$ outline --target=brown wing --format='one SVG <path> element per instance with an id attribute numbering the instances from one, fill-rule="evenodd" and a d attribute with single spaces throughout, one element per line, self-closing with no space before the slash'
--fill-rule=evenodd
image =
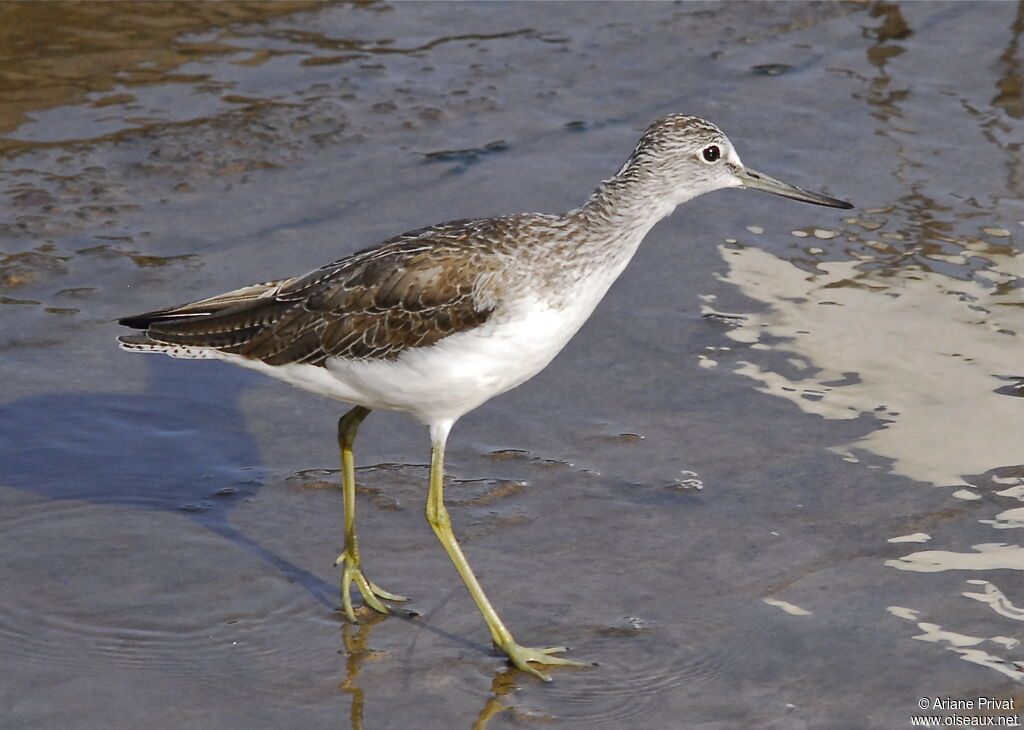
<path id="1" fill-rule="evenodd" d="M 119 320 L 121 324 L 146 330 L 145 338 L 154 343 L 210 348 L 277 365 L 296 362 L 320 365 L 330 356 L 358 359 L 392 359 L 408 348 L 428 346 L 450 335 L 484 324 L 493 309 L 480 303 L 478 280 L 497 262 L 496 247 L 480 245 L 489 239 L 481 229 L 498 221 L 459 221 L 411 232 L 299 277 L 255 285 L 188 304 Z"/>

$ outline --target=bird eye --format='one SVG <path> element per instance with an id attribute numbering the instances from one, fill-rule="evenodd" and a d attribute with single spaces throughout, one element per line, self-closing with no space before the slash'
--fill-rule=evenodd
<path id="1" fill-rule="evenodd" d="M 721 154 L 720 148 L 716 145 L 711 145 L 703 149 L 702 154 L 704 160 L 709 163 L 712 163 L 716 161 L 720 158 Z"/>

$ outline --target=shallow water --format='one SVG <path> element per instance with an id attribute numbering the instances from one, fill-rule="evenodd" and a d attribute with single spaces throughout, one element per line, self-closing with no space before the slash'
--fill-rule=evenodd
<path id="1" fill-rule="evenodd" d="M 496 728 L 517 727 L 906 728 L 921 698 L 991 696 L 1021 703 L 1024 505 L 1021 206 L 1020 4 L 216 4 L 200 5 L 6 4 L 0 25 L 0 353 L 0 708 L 11 727 Z M 394 414 L 375 413 L 359 432 L 359 523 L 369 575 L 387 589 L 411 596 L 410 611 L 350 627 L 335 613 L 342 514 L 333 436 L 339 405 L 224 365 L 128 355 L 114 347 L 117 317 L 308 269 L 395 233 L 442 219 L 572 207 L 622 162 L 644 125 L 669 110 L 700 114 L 723 126 L 752 168 L 856 203 L 847 213 L 734 190 L 701 197 L 658 226 L 590 321 L 547 371 L 461 420 L 448 447 L 449 498 L 456 531 L 497 608 L 522 642 L 565 645 L 596 668 L 555 670 L 549 686 L 511 669 L 489 650 L 484 624 L 422 517 L 428 450 L 425 429 Z"/>

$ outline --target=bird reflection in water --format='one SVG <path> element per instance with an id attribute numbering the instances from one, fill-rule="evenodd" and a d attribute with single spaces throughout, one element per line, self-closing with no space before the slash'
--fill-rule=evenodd
<path id="1" fill-rule="evenodd" d="M 384 657 L 386 653 L 370 648 L 369 642 L 373 627 L 387 619 L 387 615 L 378 613 L 362 606 L 357 612 L 359 624 L 343 623 L 342 628 L 342 640 L 346 657 L 346 674 L 338 689 L 352 697 L 349 717 L 351 730 L 364 730 L 363 717 L 366 700 L 366 690 L 357 684 L 364 662 L 371 661 Z M 516 679 L 520 672 L 514 666 L 497 673 L 491 682 L 491 693 L 484 706 L 471 726 L 471 730 L 487 730 L 490 722 L 495 716 L 510 710 L 520 719 L 540 719 L 533 715 L 520 715 L 509 702 L 508 696 L 517 688 Z"/>

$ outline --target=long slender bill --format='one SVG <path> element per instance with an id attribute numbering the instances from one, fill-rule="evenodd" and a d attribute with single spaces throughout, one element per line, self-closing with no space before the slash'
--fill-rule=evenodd
<path id="1" fill-rule="evenodd" d="M 763 191 L 800 201 L 823 206 L 845 209 L 854 208 L 850 203 L 820 194 L 806 191 L 778 180 L 749 168 L 742 168 L 736 173 L 741 182 L 741 187 L 749 189 Z"/>

